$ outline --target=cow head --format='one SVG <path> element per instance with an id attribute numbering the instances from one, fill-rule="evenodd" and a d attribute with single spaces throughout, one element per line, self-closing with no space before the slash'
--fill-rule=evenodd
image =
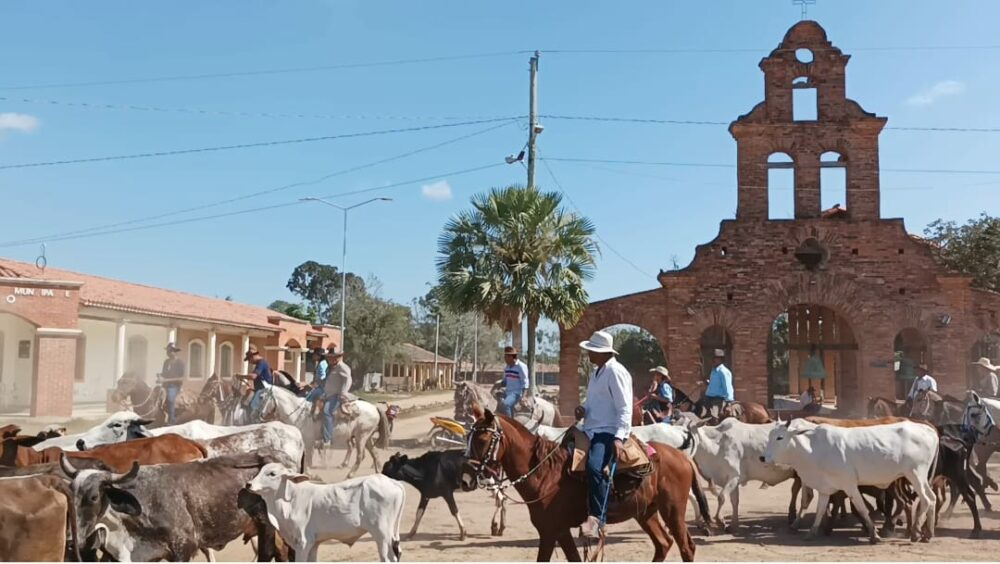
<path id="1" fill-rule="evenodd" d="M 800 419 L 785 422 L 777 421 L 769 434 L 767 445 L 763 455 L 759 461 L 770 464 L 787 464 L 788 453 L 795 438 L 809 431 L 813 426 Z"/>
<path id="2" fill-rule="evenodd" d="M 397 452 L 390 457 L 384 464 L 381 473 L 389 477 L 395 479 L 400 479 L 401 473 L 408 460 L 408 456 Z"/>
<path id="3" fill-rule="evenodd" d="M 87 448 L 92 448 L 100 445 L 118 443 L 139 438 L 145 438 L 151 436 L 144 427 L 153 421 L 141 418 L 138 414 L 131 411 L 121 411 L 113 414 L 102 423 L 79 437 L 84 440 Z"/>
<path id="4" fill-rule="evenodd" d="M 963 415 L 963 425 L 972 428 L 980 437 L 989 434 L 994 426 L 994 420 L 988 406 L 983 402 L 981 397 L 974 391 L 967 391 L 967 399 L 965 411 Z"/>
<path id="5" fill-rule="evenodd" d="M 77 517 L 79 538 L 87 539 L 88 545 L 83 549 L 93 549 L 90 543 L 99 540 L 102 536 L 94 533 L 98 530 L 99 522 L 109 508 L 126 515 L 137 516 L 142 513 L 142 506 L 133 494 L 119 487 L 127 484 L 135 479 L 139 471 L 139 463 L 135 462 L 129 472 L 123 474 L 96 470 L 77 470 L 62 453 L 60 459 L 61 468 L 72 481 L 72 488 Z"/>
<path id="6" fill-rule="evenodd" d="M 292 490 L 288 482 L 296 483 L 307 481 L 309 476 L 293 473 L 280 463 L 269 463 L 264 465 L 255 477 L 246 484 L 246 489 L 265 498 L 278 499 L 290 502 Z M 276 523 L 271 523 L 277 528 Z"/>

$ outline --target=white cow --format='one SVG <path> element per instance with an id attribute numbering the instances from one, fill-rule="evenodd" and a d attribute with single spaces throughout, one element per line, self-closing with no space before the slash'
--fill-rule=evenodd
<path id="1" fill-rule="evenodd" d="M 630 431 L 636 438 L 645 443 L 654 442 L 671 446 L 693 457 L 694 443 L 692 439 L 692 433 L 685 428 L 664 423 L 658 423 L 653 425 L 633 426 Z M 569 427 L 553 427 L 545 425 L 539 425 L 535 431 L 536 435 L 552 441 L 561 441 Z M 582 429 L 582 424 L 576 425 Z"/>
<path id="2" fill-rule="evenodd" d="M 316 562 L 319 544 L 329 540 L 338 540 L 350 546 L 366 533 L 371 534 L 376 544 L 380 561 L 399 562 L 400 523 L 405 503 L 405 490 L 402 484 L 381 474 L 376 474 L 333 484 L 309 483 L 306 476 L 293 473 L 279 463 L 271 463 L 264 466 L 248 485 L 248 489 L 264 498 L 269 520 L 283 539 L 294 549 L 297 562 Z"/>
<path id="3" fill-rule="evenodd" d="M 35 445 L 34 449 L 39 451 L 54 446 L 66 451 L 78 451 L 77 442 L 82 439 L 88 448 L 104 444 L 118 443 L 137 438 L 142 438 L 150 436 L 149 431 L 144 427 L 153 421 L 143 418 L 131 411 L 121 411 L 113 414 L 100 424 L 83 433 L 52 438 Z"/>
<path id="4" fill-rule="evenodd" d="M 910 421 L 867 427 L 846 428 L 827 425 L 816 425 L 801 418 L 787 423 L 772 424 L 764 456 L 765 461 L 789 466 L 795 470 L 805 486 L 818 491 L 818 508 L 826 508 L 830 496 L 839 491 L 846 492 L 868 529 L 871 542 L 876 544 L 879 538 L 858 487 L 863 485 L 887 488 L 899 478 L 906 478 L 917 493 L 918 505 L 915 511 L 912 535 L 916 536 L 926 517 L 930 537 L 934 530 L 935 495 L 928 478 L 933 476 L 938 457 L 938 434 L 931 426 Z M 818 510 L 809 536 L 814 537 L 818 532 L 825 511 Z"/>
<path id="5" fill-rule="evenodd" d="M 198 442 L 206 448 L 209 458 L 225 455 L 271 449 L 291 471 L 301 471 L 304 451 L 304 443 L 300 430 L 294 426 L 276 421 L 258 424 L 231 427 L 214 425 L 200 420 L 194 420 L 183 424 L 154 429 L 149 432 L 156 436 L 173 433 Z"/>
<path id="6" fill-rule="evenodd" d="M 705 420 L 692 424 L 689 428 L 694 435 L 694 460 L 702 476 L 712 484 L 720 488 L 717 494 L 718 506 L 714 520 L 722 526 L 720 515 L 727 495 L 733 508 L 729 531 L 735 533 L 739 526 L 739 487 L 753 481 L 759 481 L 768 486 L 773 486 L 795 477 L 792 469 L 762 462 L 762 458 L 768 443 L 768 436 L 776 424 L 749 424 L 741 422 L 734 418 L 728 418 L 715 427 L 708 427 Z M 812 491 L 805 488 L 795 520 L 797 524 L 812 498 Z M 788 513 L 795 513 L 795 492 L 793 491 Z"/>

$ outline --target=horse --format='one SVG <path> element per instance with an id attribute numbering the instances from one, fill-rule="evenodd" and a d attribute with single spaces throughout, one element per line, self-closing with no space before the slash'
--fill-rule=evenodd
<path id="1" fill-rule="evenodd" d="M 908 416 L 913 419 L 929 421 L 937 425 L 954 424 L 962 424 L 966 408 L 966 403 L 951 396 L 939 394 L 930 390 L 922 390 L 916 394 L 909 411 Z"/>
<path id="2" fill-rule="evenodd" d="M 904 411 L 903 407 L 897 404 L 896 400 L 878 396 L 873 397 L 869 396 L 867 400 L 867 418 L 879 418 L 902 415 Z M 903 405 L 908 406 L 908 403 Z"/>
<path id="3" fill-rule="evenodd" d="M 571 530 L 587 519 L 587 486 L 585 481 L 570 475 L 571 455 L 563 446 L 533 434 L 517 422 L 505 416 L 497 416 L 477 405 L 472 409 L 476 420 L 470 432 L 468 454 L 470 469 L 462 479 L 467 487 L 489 487 L 488 479 L 497 480 L 502 472 L 511 477 L 493 487 L 502 491 L 506 482 L 514 486 L 528 507 L 530 518 L 539 534 L 537 561 L 550 561 L 557 542 L 569 561 L 581 561 Z M 675 539 L 684 561 L 694 561 L 695 547 L 685 521 L 688 492 L 695 492 L 702 518 L 708 524 L 708 507 L 697 481 L 693 466 L 687 457 L 672 447 L 650 442 L 649 447 L 656 452 L 651 457 L 651 470 L 632 493 L 620 500 L 614 494 L 608 499 L 607 523 L 618 523 L 635 518 L 654 544 L 654 561 L 663 561 Z M 661 517 L 670 533 L 664 529 Z"/>
<path id="4" fill-rule="evenodd" d="M 460 421 L 470 420 L 472 406 L 477 403 L 487 409 L 495 410 L 499 403 L 497 392 L 501 389 L 497 383 L 489 388 L 467 381 L 456 384 L 454 395 L 455 407 L 455 420 Z M 519 406 L 515 406 L 515 419 L 530 429 L 537 429 L 539 425 L 551 426 L 555 421 L 557 411 L 553 403 L 537 395 L 525 395 L 522 399 L 520 405 L 528 405 L 530 410 L 526 413 L 518 410 Z"/>
<path id="5" fill-rule="evenodd" d="M 358 399 L 337 409 L 333 437 L 346 436 L 347 450 L 341 468 L 346 468 L 355 444 L 358 450 L 355 464 L 346 477 L 351 478 L 358 471 L 366 450 L 371 454 L 376 472 L 380 471 L 381 467 L 375 448 L 387 449 L 389 441 L 389 424 L 386 413 L 367 401 Z M 282 387 L 264 383 L 265 389 L 261 415 L 265 419 L 275 417 L 282 422 L 299 428 L 302 433 L 305 446 L 305 460 L 311 463 L 314 444 L 317 436 L 318 422 L 311 416 L 311 403 L 305 399 Z M 373 438 L 378 432 L 378 439 Z"/>
<path id="6" fill-rule="evenodd" d="M 460 421 L 469 420 L 471 417 L 471 407 L 475 402 L 487 409 L 495 410 L 497 405 L 497 400 L 492 394 L 489 388 L 482 386 L 470 381 L 456 383 L 454 392 L 455 414 L 455 420 Z"/>
<path id="7" fill-rule="evenodd" d="M 120 403 L 123 409 L 136 412 L 140 417 L 154 420 L 148 427 L 152 428 L 167 425 L 166 390 L 159 382 L 152 388 L 141 379 L 127 373 L 119 379 L 111 396 L 112 401 Z M 218 383 L 210 377 L 197 397 L 183 387 L 179 392 L 175 404 L 176 423 L 182 423 L 196 419 L 214 422 L 215 410 L 214 394 Z"/>
<path id="8" fill-rule="evenodd" d="M 728 418 L 735 418 L 741 422 L 753 424 L 769 423 L 773 421 L 766 407 L 760 403 L 749 401 L 741 401 L 728 402 L 720 408 L 705 406 L 704 397 L 694 400 L 674 385 L 675 400 L 673 405 L 679 410 L 693 413 L 702 419 L 709 419 L 714 425 Z"/>

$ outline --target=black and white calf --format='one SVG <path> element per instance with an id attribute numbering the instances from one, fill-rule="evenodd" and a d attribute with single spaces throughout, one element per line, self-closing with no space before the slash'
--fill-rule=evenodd
<path id="1" fill-rule="evenodd" d="M 421 493 L 416 518 L 407 538 L 411 538 L 417 533 L 418 527 L 430 499 L 443 497 L 459 526 L 460 540 L 465 540 L 467 534 L 454 498 L 454 491 L 461 489 L 467 492 L 462 483 L 462 473 L 467 461 L 463 450 L 431 451 L 413 459 L 399 453 L 394 454 L 383 466 L 382 473 L 388 477 L 405 482 L 415 487 Z"/>

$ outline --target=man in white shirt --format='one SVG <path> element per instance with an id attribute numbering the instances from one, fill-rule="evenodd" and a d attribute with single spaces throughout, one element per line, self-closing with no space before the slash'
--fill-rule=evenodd
<path id="1" fill-rule="evenodd" d="M 997 397 L 1000 386 L 1000 382 L 998 382 L 998 372 L 1000 372 L 1000 367 L 992 365 L 990 359 L 986 357 L 982 357 L 976 362 L 972 363 L 976 367 L 980 377 L 977 388 L 980 394 L 990 397 Z"/>
<path id="2" fill-rule="evenodd" d="M 582 528 L 583 534 L 592 537 L 599 537 L 606 518 L 606 509 L 611 479 L 603 470 L 617 460 L 619 451 L 630 434 L 632 413 L 632 379 L 627 369 L 617 361 L 612 336 L 605 331 L 598 331 L 587 341 L 580 343 L 580 347 L 588 352 L 589 359 L 596 366 L 590 380 L 584 405 L 576 407 L 575 418 L 585 420 L 583 429 L 591 440 L 587 461 L 588 505 L 589 516 Z"/>
<path id="3" fill-rule="evenodd" d="M 923 375 L 915 379 L 911 386 L 911 388 L 907 397 L 908 400 L 913 400 L 919 392 L 928 390 L 936 392 L 938 390 L 936 381 L 929 373 L 929 366 L 924 362 L 920 362 L 919 368 Z"/>

